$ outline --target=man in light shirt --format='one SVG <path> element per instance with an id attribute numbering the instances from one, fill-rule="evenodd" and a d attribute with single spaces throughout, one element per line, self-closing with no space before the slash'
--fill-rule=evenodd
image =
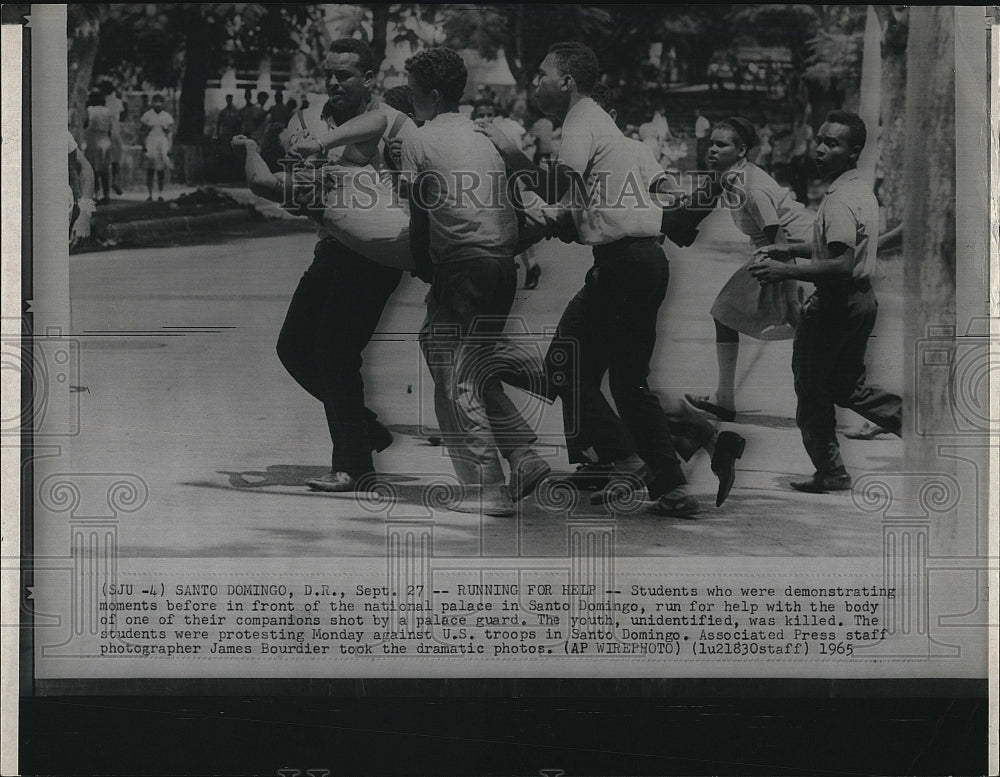
<path id="1" fill-rule="evenodd" d="M 460 56 L 450 49 L 438 48 L 421 51 L 405 63 L 416 118 L 425 123 L 403 142 L 401 169 L 410 182 L 411 250 L 416 261 L 426 254 L 432 262 L 431 288 L 427 298 L 427 316 L 420 333 L 421 348 L 435 384 L 435 411 L 452 464 L 466 491 L 456 510 L 498 516 L 513 515 L 513 501 L 528 495 L 551 469 L 532 449 L 537 437 L 504 392 L 498 377 L 498 349 L 515 294 L 517 278 L 514 260 L 517 241 L 517 216 L 508 195 L 503 161 L 489 140 L 476 132 L 474 123 L 459 112 L 459 105 L 468 74 Z M 510 483 L 507 489 L 498 451 L 510 464 Z"/>
<path id="2" fill-rule="evenodd" d="M 699 503 L 688 493 L 672 439 L 669 419 L 647 383 L 656 337 L 657 315 L 668 285 L 669 267 L 658 240 L 664 213 L 650 196 L 648 167 L 634 143 L 624 137 L 611 118 L 590 96 L 599 76 L 596 57 L 584 43 L 553 44 L 534 79 L 538 109 L 563 121 L 563 133 L 560 151 L 552 170 L 540 170 L 495 132 L 489 135 L 503 152 L 508 169 L 533 177 L 536 191 L 550 203 L 563 201 L 571 211 L 579 241 L 593 247 L 594 261 L 582 290 L 568 303 L 547 356 L 552 395 L 562 399 L 569 460 L 586 467 L 596 455 L 598 465 L 612 465 L 614 474 L 609 484 L 591 497 L 595 505 L 632 496 L 644 486 L 656 503 L 651 509 L 662 515 L 688 517 L 698 513 Z M 600 389 L 605 373 L 618 411 L 617 415 Z M 731 465 L 737 451 L 716 451 Z"/>
<path id="3" fill-rule="evenodd" d="M 876 266 L 879 211 L 870 181 L 863 179 L 856 167 L 866 141 L 866 126 L 858 115 L 837 110 L 828 115 L 817 136 L 816 167 L 830 183 L 816 216 L 812 243 L 765 246 L 756 252 L 762 259 L 748 268 L 762 284 L 794 279 L 815 283 L 815 292 L 804 305 L 794 339 L 792 365 L 797 400 L 796 421 L 815 471 L 808 480 L 792 482 L 792 488 L 812 494 L 851 489 L 852 482 L 840 455 L 837 439 L 835 405 L 848 408 L 880 427 L 900 435 L 902 399 L 867 382 L 865 360 L 867 341 L 876 323 L 878 305 L 870 280 Z M 809 264 L 794 264 L 794 257 L 812 258 Z"/>

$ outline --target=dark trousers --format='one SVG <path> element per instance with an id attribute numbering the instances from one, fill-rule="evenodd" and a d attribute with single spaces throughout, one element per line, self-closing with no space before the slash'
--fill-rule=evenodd
<path id="1" fill-rule="evenodd" d="M 677 458 L 668 418 L 647 382 L 656 338 L 657 315 L 669 283 L 669 264 L 656 238 L 626 240 L 594 249 L 595 264 L 588 272 L 584 286 L 566 307 L 546 357 L 546 370 L 553 394 L 561 398 L 570 463 L 587 462 L 586 448 L 594 448 L 600 462 L 610 462 L 637 453 L 654 473 L 654 484 L 649 489 L 653 498 L 686 482 Z M 618 413 L 613 410 L 600 388 L 606 373 Z"/>
<path id="2" fill-rule="evenodd" d="M 803 308 L 793 345 L 792 368 L 797 401 L 796 422 L 800 429 L 804 445 L 817 473 L 824 475 L 846 475 L 836 436 L 836 418 L 835 405 L 851 409 L 868 420 L 898 435 L 901 429 L 902 402 L 899 397 L 866 382 L 865 356 L 868 339 L 876 323 L 878 304 L 869 282 L 853 282 L 850 288 L 832 292 L 818 292 L 809 298 Z"/>
<path id="3" fill-rule="evenodd" d="M 333 447 L 332 468 L 355 477 L 373 470 L 370 435 L 377 416 L 365 407 L 364 387 L 361 372 L 363 351 L 373 335 L 388 299 L 400 282 L 402 271 L 379 265 L 330 239 L 317 244 L 313 262 L 301 279 L 294 294 L 278 339 L 277 354 L 289 374 L 307 391 L 323 403 Z"/>
<path id="4" fill-rule="evenodd" d="M 482 258 L 436 265 L 427 299 L 427 316 L 420 334 L 421 347 L 435 386 L 435 410 L 442 436 L 457 474 L 463 483 L 492 485 L 504 483 L 504 474 L 499 462 L 498 452 L 509 459 L 517 452 L 533 445 L 537 438 L 504 391 L 499 378 L 504 368 L 500 358 L 505 346 L 503 333 L 516 291 L 517 277 L 513 259 Z"/>

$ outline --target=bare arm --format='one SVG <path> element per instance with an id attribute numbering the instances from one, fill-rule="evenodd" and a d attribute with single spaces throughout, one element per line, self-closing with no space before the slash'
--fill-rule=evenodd
<path id="1" fill-rule="evenodd" d="M 852 277 L 854 265 L 855 249 L 842 243 L 832 243 L 828 246 L 831 259 L 799 265 L 768 258 L 751 265 L 748 269 L 760 283 L 774 283 L 789 279 L 813 282 L 825 280 L 846 280 Z M 785 251 L 790 253 L 793 248 L 797 252 L 808 243 L 779 247 Z M 758 255 L 776 247 L 770 246 L 758 251 Z M 808 249 L 811 257 L 812 250 L 810 245 Z"/>
<path id="2" fill-rule="evenodd" d="M 379 111 L 368 111 L 353 118 L 313 139 L 305 139 L 294 145 L 291 151 L 305 156 L 322 153 L 332 148 L 376 140 L 384 134 L 388 125 L 388 120 L 385 114 Z"/>

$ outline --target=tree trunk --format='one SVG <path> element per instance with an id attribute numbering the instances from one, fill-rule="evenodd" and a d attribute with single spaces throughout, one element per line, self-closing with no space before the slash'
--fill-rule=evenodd
<path id="1" fill-rule="evenodd" d="M 955 64 L 954 9 L 949 6 L 915 6 L 910 9 L 905 112 L 904 178 L 904 240 L 906 311 L 906 373 L 915 380 L 904 408 L 904 434 L 907 439 L 907 472 L 921 472 L 948 466 L 939 454 L 940 436 L 954 428 L 948 370 L 939 369 L 954 355 L 956 234 L 955 229 Z M 922 358 L 920 348 L 929 344 L 934 345 L 933 359 Z M 933 532 L 949 532 L 948 527 L 935 525 Z M 913 421 L 919 418 L 919 430 Z"/>
<path id="2" fill-rule="evenodd" d="M 882 130 L 880 147 L 883 181 L 880 191 L 880 199 L 886 210 L 887 228 L 892 229 L 903 220 L 904 189 L 903 182 L 904 161 L 903 157 L 906 113 L 905 107 L 906 91 L 906 61 L 908 18 L 906 8 L 896 14 L 890 6 L 876 6 L 883 32 L 882 49 L 882 69 L 881 106 Z"/>
<path id="3" fill-rule="evenodd" d="M 370 7 L 372 12 L 372 38 L 371 45 L 375 59 L 374 73 L 378 73 L 385 58 L 387 45 L 388 27 L 390 16 L 390 3 L 371 3 Z"/>
<path id="4" fill-rule="evenodd" d="M 94 64 L 99 44 L 101 22 L 103 17 L 103 6 L 98 4 L 82 3 L 72 3 L 67 6 L 68 114 L 69 125 L 78 143 L 82 138 L 86 102 L 90 89 Z"/>
<path id="5" fill-rule="evenodd" d="M 517 5 L 514 14 L 507 14 L 508 22 L 509 40 L 504 46 L 505 59 L 509 69 L 516 82 L 518 90 L 522 90 L 528 87 L 530 69 L 531 65 L 524 62 L 524 19 L 525 7 L 522 3 Z"/>
<path id="6" fill-rule="evenodd" d="M 207 25 L 201 13 L 195 8 L 190 11 L 194 16 L 185 26 L 188 36 L 185 44 L 184 69 L 181 84 L 177 138 L 178 144 L 201 146 L 204 142 L 205 111 L 204 107 L 210 61 L 210 37 L 207 33 Z"/>

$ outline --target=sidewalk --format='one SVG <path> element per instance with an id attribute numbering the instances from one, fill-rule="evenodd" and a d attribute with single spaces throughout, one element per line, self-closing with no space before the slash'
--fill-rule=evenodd
<path id="1" fill-rule="evenodd" d="M 76 470 L 136 474 L 149 488 L 149 502 L 121 527 L 121 553 L 133 556 L 378 556 L 384 554 L 388 521 L 419 520 L 433 523 L 435 556 L 565 555 L 568 517 L 612 521 L 619 555 L 804 556 L 869 556 L 881 553 L 881 517 L 858 508 L 850 493 L 807 495 L 789 489 L 789 481 L 810 471 L 795 424 L 789 341 L 742 344 L 738 376 L 741 413 L 730 427 L 749 440 L 731 497 L 721 509 L 713 508 L 716 481 L 706 455 L 698 454 L 686 468 L 692 489 L 705 508 L 697 520 L 667 519 L 640 512 L 613 515 L 582 500 L 572 509 L 529 496 L 516 518 L 496 519 L 448 512 L 433 500 L 455 478 L 445 452 L 425 437 L 436 426 L 430 382 L 416 342 L 427 286 L 405 275 L 365 353 L 367 401 L 394 433 L 396 442 L 375 460 L 384 477 L 382 492 L 372 497 L 310 493 L 302 481 L 329 468 L 330 445 L 321 406 L 286 375 L 273 350 L 289 299 L 312 253 L 312 235 L 293 234 L 277 237 L 234 238 L 205 248 L 143 248 L 71 257 L 72 331 L 80 343 L 80 414 L 81 434 L 68 440 L 60 466 Z M 650 384 L 662 396 L 711 390 L 716 378 L 713 326 L 708 311 L 714 295 L 736 267 L 724 222 L 705 249 L 672 252 L 670 289 L 662 310 Z M 538 291 L 519 290 L 514 309 L 540 349 L 591 263 L 587 248 L 547 241 L 539 252 L 543 271 Z M 902 288 L 882 281 L 879 327 L 868 359 L 889 389 L 902 389 Z M 546 407 L 511 389 L 511 397 L 538 430 L 554 469 L 568 471 L 559 403 Z M 893 437 L 871 441 L 843 440 L 844 457 L 854 475 L 900 468 L 903 444 Z M 843 423 L 851 428 L 861 422 L 850 415 Z"/>

